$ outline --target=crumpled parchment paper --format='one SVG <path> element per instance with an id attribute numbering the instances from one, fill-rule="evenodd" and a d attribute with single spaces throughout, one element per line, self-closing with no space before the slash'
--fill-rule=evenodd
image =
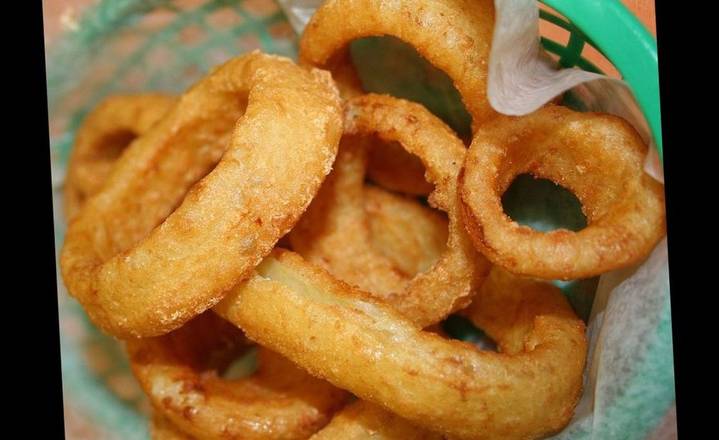
<path id="1" fill-rule="evenodd" d="M 644 438 L 657 426 L 674 401 L 674 383 L 667 250 L 666 237 L 657 246 L 647 260 L 637 267 L 610 272 L 600 277 L 588 321 L 590 344 L 583 395 L 570 425 L 555 437 L 559 439 L 593 438 L 600 439 L 627 438 Z M 663 174 L 648 126 L 629 89 L 624 82 L 578 69 L 558 69 L 541 47 L 538 37 L 538 4 L 532 0 L 495 0 L 496 21 L 490 58 L 488 96 L 493 107 L 502 114 L 521 115 L 534 111 L 558 95 L 570 89 L 584 110 L 608 112 L 623 117 L 632 124 L 651 147 L 644 167 L 649 174 L 663 182 Z M 299 35 L 321 0 L 278 0 Z M 373 52 L 362 52 L 362 41 L 353 43 L 353 58 L 366 89 L 377 92 L 395 91 L 391 86 L 379 88 L 364 76 L 361 60 L 374 55 L 372 71 L 381 73 L 383 56 L 380 44 L 374 44 Z"/>

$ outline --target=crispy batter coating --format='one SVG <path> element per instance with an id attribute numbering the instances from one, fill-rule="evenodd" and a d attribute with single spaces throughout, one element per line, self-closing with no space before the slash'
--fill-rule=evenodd
<path id="1" fill-rule="evenodd" d="M 64 207 L 66 218 L 71 219 L 75 216 L 87 198 L 98 192 L 106 180 L 120 155 L 133 140 L 147 131 L 175 104 L 177 98 L 157 93 L 136 95 L 117 95 L 108 97 L 87 115 L 78 131 L 69 161 L 64 187 Z"/>
<path id="2" fill-rule="evenodd" d="M 68 229 L 61 257 L 62 274 L 69 291 L 80 301 L 91 318 L 103 330 L 121 338 L 158 336 L 173 330 L 218 302 L 228 289 L 251 274 L 252 270 L 293 225 L 308 205 L 332 166 L 343 127 L 338 93 L 327 71 L 297 67 L 290 59 L 254 52 L 228 61 L 191 88 L 159 123 L 133 142 L 117 164 L 100 193 L 90 199 Z"/>
<path id="3" fill-rule="evenodd" d="M 311 437 L 311 440 L 365 440 L 370 438 L 374 440 L 443 440 L 443 436 L 418 427 L 396 415 L 366 401 L 356 401 L 346 406 L 341 412 L 336 415 L 328 425 Z"/>
<path id="4" fill-rule="evenodd" d="M 370 151 L 367 168 L 367 175 L 370 180 L 387 189 L 405 194 L 419 196 L 426 196 L 431 193 L 433 186 L 424 177 L 425 170 L 419 158 L 408 153 L 398 143 L 389 143 L 385 145 L 380 145 Z"/>
<path id="5" fill-rule="evenodd" d="M 182 432 L 167 419 L 156 411 L 154 411 L 150 422 L 150 435 L 152 440 L 197 440 L 197 439 Z"/>
<path id="6" fill-rule="evenodd" d="M 473 139 L 460 180 L 463 215 L 467 229 L 476 247 L 494 263 L 513 273 L 546 279 L 574 279 L 591 277 L 615 269 L 632 265 L 645 258 L 666 232 L 663 186 L 643 172 L 643 162 L 647 148 L 636 131 L 623 119 L 607 114 L 576 112 L 564 107 L 549 105 L 529 115 L 521 117 L 502 116 L 482 126 Z M 580 201 L 589 226 L 577 232 L 561 229 L 548 232 L 540 232 L 512 221 L 503 211 L 501 196 L 517 176 L 524 173 L 551 180 L 573 192 Z"/>
<path id="7" fill-rule="evenodd" d="M 179 329 L 159 337 L 128 340 L 127 347 L 133 372 L 152 403 L 156 413 L 169 420 L 176 430 L 198 439 L 240 438 L 245 439 L 305 439 L 329 422 L 334 411 L 342 406 L 348 395 L 325 381 L 312 377 L 281 356 L 261 347 L 258 351 L 258 369 L 250 376 L 238 379 L 224 379 L 219 374 L 241 351 L 249 346 L 241 331 L 210 311 L 192 320 Z"/>
<path id="8" fill-rule="evenodd" d="M 327 185 L 290 236 L 293 249 L 310 260 L 332 270 L 338 277 L 371 292 L 397 308 L 403 315 L 424 326 L 436 323 L 451 313 L 466 306 L 489 270 L 488 262 L 473 249 L 459 218 L 457 188 L 457 178 L 466 150 L 461 142 L 445 124 L 419 104 L 383 95 L 368 94 L 346 101 L 345 133 L 340 160 L 337 164 L 334 176 L 327 180 Z M 396 141 L 409 152 L 420 158 L 427 169 L 427 179 L 437 186 L 428 199 L 432 205 L 448 214 L 449 220 L 447 246 L 439 260 L 424 272 L 415 276 L 409 282 L 390 260 L 371 249 L 367 224 L 363 221 L 361 199 L 363 178 L 366 161 L 366 148 L 360 143 L 373 136 L 387 142 Z M 344 245 L 349 236 L 356 243 L 352 246 Z"/>
<path id="9" fill-rule="evenodd" d="M 488 72 L 488 62 L 494 25 L 494 5 L 492 0 L 407 0 L 385 1 L 351 0 L 327 0 L 315 12 L 306 27 L 300 41 L 300 62 L 334 71 L 337 65 L 345 66 L 349 42 L 363 37 L 387 35 L 393 36 L 415 47 L 419 53 L 433 65 L 446 73 L 453 82 L 473 120 L 475 131 L 482 122 L 497 114 L 491 109 L 486 93 Z"/>
<path id="10" fill-rule="evenodd" d="M 412 276 L 428 270 L 441 256 L 446 247 L 448 236 L 448 219 L 437 211 L 423 205 L 412 198 L 396 194 L 371 185 L 365 185 L 363 198 L 370 231 L 370 241 L 373 247 L 385 257 L 391 260 L 399 270 Z"/>
<path id="11" fill-rule="evenodd" d="M 579 394 L 586 350 L 585 327 L 559 291 L 550 289 L 526 294 L 529 299 L 520 303 L 530 309 L 532 327 L 524 337 L 523 351 L 515 353 L 483 352 L 473 345 L 427 332 L 386 305 L 376 302 L 370 295 L 335 279 L 322 269 L 308 263 L 298 255 L 289 251 L 275 250 L 257 269 L 258 275 L 235 288 L 215 309 L 222 316 L 242 328 L 248 337 L 282 354 L 311 373 L 401 416 L 420 426 L 459 438 L 537 438 L 560 429 L 569 419 Z M 506 308 L 513 307 L 514 295 L 508 295 Z"/>

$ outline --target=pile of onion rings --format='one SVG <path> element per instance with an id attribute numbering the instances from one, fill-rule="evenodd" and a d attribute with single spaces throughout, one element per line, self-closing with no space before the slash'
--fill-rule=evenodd
<path id="1" fill-rule="evenodd" d="M 577 112 L 552 103 L 527 116 L 512 117 L 495 114 L 486 97 L 487 66 L 494 23 L 493 2 L 460 0 L 373 2 L 366 0 L 327 0 L 315 13 L 301 38 L 299 63 L 254 51 L 222 64 L 177 98 L 158 94 L 110 96 L 88 115 L 76 137 L 65 184 L 65 208 L 69 224 L 60 260 L 64 283 L 100 329 L 124 341 L 132 370 L 153 407 L 151 434 L 154 439 L 340 439 L 542 438 L 568 425 L 581 394 L 587 350 L 585 327 L 559 289 L 544 280 L 586 278 L 641 262 L 665 233 L 663 187 L 642 171 L 647 147 L 629 123 L 610 115 Z M 364 92 L 347 48 L 352 39 L 389 34 L 406 42 L 451 78 L 472 118 L 472 142 L 468 148 L 453 130 L 419 103 Z M 589 225 L 580 231 L 537 231 L 514 222 L 504 211 L 501 197 L 520 173 L 548 179 L 571 190 L 579 200 Z M 445 335 L 439 325 L 452 314 L 463 315 L 497 344 L 496 352 Z M 236 358 L 256 353 L 257 367 L 240 377 L 224 377 Z"/>

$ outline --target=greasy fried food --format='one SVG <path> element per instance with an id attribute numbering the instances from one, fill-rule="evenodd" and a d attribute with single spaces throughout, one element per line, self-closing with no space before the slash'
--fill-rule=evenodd
<path id="1" fill-rule="evenodd" d="M 163 416 L 156 411 L 154 411 L 150 423 L 150 436 L 152 440 L 198 440 L 193 437 L 182 432 Z"/>
<path id="2" fill-rule="evenodd" d="M 334 440 L 338 439 L 349 440 L 364 440 L 370 438 L 374 440 L 444 440 L 443 436 L 418 427 L 396 415 L 366 401 L 359 400 L 348 405 L 336 415 L 328 425 L 311 437 L 311 440 Z"/>
<path id="3" fill-rule="evenodd" d="M 408 154 L 398 143 L 388 143 L 371 149 L 367 167 L 367 175 L 370 180 L 387 189 L 405 194 L 419 196 L 426 196 L 432 191 L 433 187 L 424 177 L 424 167 L 418 157 Z"/>
<path id="4" fill-rule="evenodd" d="M 484 124 L 475 135 L 467 156 L 460 182 L 465 225 L 476 247 L 495 264 L 513 273 L 546 279 L 572 279 L 585 278 L 634 264 L 645 258 L 665 233 L 665 219 L 663 186 L 643 172 L 643 162 L 647 148 L 636 131 L 623 119 L 605 114 L 576 112 L 564 107 L 549 105 L 527 116 L 517 117 L 503 116 Z M 589 226 L 577 232 L 561 229 L 548 232 L 540 232 L 512 221 L 503 211 L 501 196 L 517 176 L 524 173 L 550 180 L 565 187 L 577 195 Z"/>
<path id="5" fill-rule="evenodd" d="M 61 255 L 62 274 L 70 293 L 80 301 L 95 324 L 107 332 L 122 338 L 156 336 L 169 332 L 216 304 L 233 285 L 251 274 L 252 270 L 294 224 L 309 204 L 331 167 L 343 128 L 339 96 L 327 71 L 297 67 L 290 59 L 254 52 L 226 62 L 186 92 L 164 118 L 130 145 L 117 164 L 100 193 L 91 198 L 68 229 Z"/>
<path id="6" fill-rule="evenodd" d="M 365 212 L 367 216 L 370 232 L 370 241 L 373 247 L 385 257 L 391 260 L 399 270 L 412 276 L 426 271 L 438 260 L 445 249 L 448 237 L 448 220 L 441 213 L 423 205 L 411 198 L 393 193 L 371 185 L 365 185 L 363 196 Z"/>
<path id="7" fill-rule="evenodd" d="M 225 379 L 219 375 L 236 356 L 249 347 L 240 330 L 208 311 L 192 320 L 179 329 L 159 337 L 128 340 L 127 347 L 133 372 L 148 396 L 156 412 L 170 422 L 175 430 L 198 439 L 240 438 L 245 439 L 305 439 L 329 422 L 332 415 L 345 401 L 347 394 L 326 382 L 308 375 L 281 356 L 261 347 L 257 350 L 258 369 L 249 376 L 238 379 Z"/>
<path id="8" fill-rule="evenodd" d="M 67 173 L 64 188 L 64 207 L 66 218 L 72 219 L 88 197 L 98 192 L 110 173 L 122 151 L 137 137 L 150 129 L 176 102 L 176 98 L 164 94 L 152 94 L 111 96 L 102 101 L 93 111 L 89 113 L 78 130 L 77 135 L 68 164 Z"/>
<path id="9" fill-rule="evenodd" d="M 340 177 L 332 179 L 291 234 L 292 248 L 309 260 L 331 270 L 339 278 L 373 293 L 396 307 L 399 312 L 424 327 L 437 322 L 449 314 L 466 306 L 489 269 L 486 260 L 474 250 L 460 221 L 458 209 L 457 178 L 466 150 L 462 143 L 444 123 L 419 104 L 387 96 L 369 94 L 347 100 L 342 153 L 336 169 Z M 361 197 L 365 161 L 362 143 L 376 137 L 385 142 L 396 142 L 421 159 L 426 168 L 428 180 L 436 185 L 429 199 L 430 204 L 448 214 L 449 220 L 447 246 L 440 259 L 425 272 L 415 276 L 403 287 L 401 277 L 397 276 L 393 285 L 386 281 L 395 275 L 390 267 L 383 269 L 376 263 L 384 258 L 370 249 L 367 228 L 361 222 L 363 207 Z M 338 244 L 354 234 L 362 234 L 352 238 L 360 245 L 366 241 L 365 249 Z M 346 146 L 349 141 L 360 144 Z M 381 282 L 374 282 L 381 275 Z"/>
<path id="10" fill-rule="evenodd" d="M 486 91 L 487 85 L 489 53 L 494 25 L 494 5 L 492 0 L 400 0 L 392 2 L 383 2 L 363 0 L 327 0 L 315 12 L 306 27 L 300 41 L 300 62 L 334 71 L 340 66 L 345 67 L 349 43 L 362 37 L 388 35 L 393 36 L 415 47 L 419 53 L 434 66 L 444 71 L 453 82 L 473 120 L 475 131 L 482 122 L 495 115 L 489 104 Z"/>
<path id="11" fill-rule="evenodd" d="M 425 332 L 415 323 L 402 317 L 388 306 L 375 301 L 371 296 L 335 279 L 323 270 L 306 262 L 298 255 L 288 251 L 276 250 L 257 267 L 257 275 L 235 288 L 214 310 L 241 328 L 249 338 L 283 355 L 311 373 L 401 416 L 420 426 L 460 438 L 536 438 L 559 429 L 568 421 L 579 394 L 586 347 L 585 327 L 561 294 L 555 290 L 522 289 L 521 301 L 515 300 L 516 294 L 502 295 L 504 291 L 492 295 L 486 310 L 516 309 L 530 321 L 521 320 L 520 328 L 527 329 L 525 322 L 533 322 L 531 329 L 522 336 L 523 350 L 515 353 L 500 353 L 481 351 L 473 345 Z M 494 285 L 482 286 L 479 296 Z M 493 301 L 501 301 L 495 308 Z"/>

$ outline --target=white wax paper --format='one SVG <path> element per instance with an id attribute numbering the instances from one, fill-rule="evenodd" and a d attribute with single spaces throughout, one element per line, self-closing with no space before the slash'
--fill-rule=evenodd
<path id="1" fill-rule="evenodd" d="M 563 439 L 576 438 L 634 438 L 647 436 L 673 404 L 674 386 L 666 238 L 664 238 L 645 262 L 637 267 L 606 273 L 600 279 L 588 324 L 590 344 L 583 395 L 570 425 L 555 437 Z M 623 117 L 632 124 L 651 147 L 646 162 L 646 172 L 663 182 L 663 174 L 648 126 L 631 92 L 624 82 L 578 69 L 558 69 L 541 47 L 538 37 L 538 4 L 532 0 L 495 0 L 496 22 L 490 58 L 488 96 L 493 107 L 502 114 L 521 115 L 534 111 L 556 96 L 570 89 L 588 110 L 607 112 Z M 321 0 L 279 0 L 295 30 L 300 34 Z"/>

